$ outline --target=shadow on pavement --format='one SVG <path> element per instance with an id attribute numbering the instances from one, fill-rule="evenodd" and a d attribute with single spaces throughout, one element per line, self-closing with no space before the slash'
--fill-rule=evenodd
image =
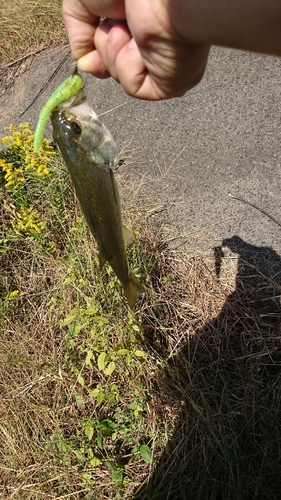
<path id="1" fill-rule="evenodd" d="M 175 406 L 180 406 L 180 414 L 173 434 L 148 483 L 135 494 L 134 499 L 151 500 L 172 500 L 281 499 L 281 415 L 280 411 L 281 385 L 281 336 L 280 332 L 281 310 L 280 304 L 281 288 L 281 257 L 270 248 L 250 245 L 237 236 L 223 240 L 222 246 L 215 249 L 215 270 L 219 276 L 221 261 L 226 247 L 239 256 L 235 289 L 228 297 L 218 316 L 199 330 L 182 345 L 178 355 L 170 361 L 170 369 L 174 376 L 168 377 L 164 387 L 163 402 L 167 394 L 172 395 Z"/>

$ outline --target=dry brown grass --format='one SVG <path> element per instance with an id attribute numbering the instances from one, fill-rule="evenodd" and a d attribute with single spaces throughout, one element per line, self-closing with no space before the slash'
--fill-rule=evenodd
<path id="1" fill-rule="evenodd" d="M 138 375 L 117 373 L 121 399 L 117 406 L 105 404 L 99 406 L 87 397 L 83 387 L 77 388 L 76 368 L 81 367 L 85 350 L 73 352 L 71 364 L 64 357 L 71 352 L 65 340 L 67 330 L 59 325 L 70 309 L 90 294 L 107 293 L 102 300 L 104 310 L 113 326 L 106 329 L 109 342 L 113 342 L 117 331 L 114 318 L 120 308 L 120 298 L 108 298 L 111 276 L 103 291 L 97 292 L 97 268 L 93 265 L 91 245 L 84 228 L 74 241 L 67 241 L 78 210 L 73 201 L 67 207 L 69 229 L 65 230 L 60 259 L 54 259 L 21 244 L 2 260 L 3 295 L 19 284 L 23 295 L 1 318 L 2 338 L 0 373 L 1 396 L 0 413 L 1 452 L 0 482 L 3 498 L 26 499 L 94 498 L 98 500 L 115 498 L 116 490 L 107 461 L 117 460 L 124 473 L 124 486 L 120 497 L 125 500 L 136 498 L 155 500 L 279 499 L 281 486 L 280 471 L 281 444 L 280 419 L 281 382 L 280 311 L 281 269 L 280 258 L 272 250 L 249 246 L 236 237 L 225 241 L 223 247 L 215 249 L 214 259 L 182 254 L 171 251 L 159 227 L 140 208 L 133 213 L 134 226 L 141 230 L 140 253 L 133 249 L 131 265 L 142 267 L 143 277 L 147 274 L 148 292 L 140 308 L 142 334 L 138 340 L 139 345 L 147 354 L 147 360 L 138 367 Z M 105 464 L 96 470 L 75 453 L 84 442 L 82 421 L 89 419 L 124 418 L 132 401 L 132 387 L 144 395 L 145 409 L 139 417 L 137 434 L 140 441 L 150 435 L 154 457 L 153 464 L 146 464 L 141 458 L 133 459 L 134 452 L 128 443 L 114 447 L 109 441 L 99 453 Z M 74 258 L 80 270 L 74 281 L 66 286 L 65 279 Z M 95 369 L 85 383 L 102 381 L 102 374 Z M 81 332 L 78 347 L 82 347 L 88 334 L 86 329 Z M 82 405 L 77 405 L 74 395 L 78 392 L 86 399 Z M 86 479 L 87 474 L 91 477 L 90 489 Z"/>
<path id="2" fill-rule="evenodd" d="M 66 41 L 66 35 L 61 13 L 61 0 L 42 0 L 38 1 L 32 0 L 8 0 L 0 4 L 0 36 L 1 40 L 0 55 L 0 67 L 27 54 L 45 47 L 55 46 Z"/>
<path id="3" fill-rule="evenodd" d="M 168 395 L 169 402 L 167 411 L 176 411 L 175 431 L 149 482 L 133 498 L 171 500 L 198 499 L 279 499 L 281 486 L 281 410 L 280 406 L 281 390 L 281 311 L 280 307 L 281 283 L 281 259 L 273 250 L 249 245 L 235 237 L 226 241 L 218 267 L 231 270 L 234 255 L 230 250 L 238 255 L 236 282 L 230 294 L 232 277 L 216 279 L 214 261 L 196 257 L 185 256 L 181 257 L 164 251 L 155 271 L 154 286 L 158 290 L 160 302 L 144 313 L 144 330 L 150 346 L 168 359 L 168 367 L 161 389 L 163 402 Z M 163 286 L 163 276 L 172 276 L 172 282 Z"/>

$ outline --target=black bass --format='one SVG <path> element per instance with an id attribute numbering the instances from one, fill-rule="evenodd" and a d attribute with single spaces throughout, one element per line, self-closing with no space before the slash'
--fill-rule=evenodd
<path id="1" fill-rule="evenodd" d="M 60 105 L 51 112 L 51 120 L 53 127 L 53 137 L 59 148 L 69 171 L 75 188 L 76 194 L 89 227 L 97 242 L 99 251 L 99 260 L 101 269 L 107 260 L 108 261 L 122 285 L 130 307 L 133 308 L 137 299 L 144 291 L 144 287 L 129 269 L 124 244 L 133 242 L 134 234 L 122 225 L 120 200 L 117 186 L 112 168 L 115 166 L 117 159 L 115 143 L 109 131 L 99 119 L 87 100 L 83 89 Z"/>

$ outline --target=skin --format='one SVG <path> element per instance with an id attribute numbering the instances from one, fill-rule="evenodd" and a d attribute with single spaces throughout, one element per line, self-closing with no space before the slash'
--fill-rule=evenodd
<path id="1" fill-rule="evenodd" d="M 77 74 L 73 74 L 64 81 L 53 93 L 48 100 L 44 105 L 40 112 L 38 121 L 35 132 L 34 139 L 34 149 L 37 153 L 43 140 L 43 136 L 45 124 L 49 117 L 52 111 L 61 103 L 76 94 L 83 86 L 83 80 L 81 76 Z"/>
<path id="2" fill-rule="evenodd" d="M 281 56 L 281 0 L 111 0 L 63 0 L 63 13 L 73 56 L 78 62 L 79 69 L 91 73 L 98 78 L 107 78 L 111 76 L 121 83 L 127 93 L 141 99 L 156 100 L 180 96 L 199 83 L 204 73 L 208 58 L 210 47 L 216 45 Z M 108 18 L 100 24 L 100 18 Z"/>

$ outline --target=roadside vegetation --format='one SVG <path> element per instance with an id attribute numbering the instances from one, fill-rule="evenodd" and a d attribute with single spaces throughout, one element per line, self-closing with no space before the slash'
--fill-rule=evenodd
<path id="1" fill-rule="evenodd" d="M 24 500 L 94 499 L 199 500 L 279 499 L 281 487 L 281 441 L 280 418 L 281 383 L 280 308 L 280 270 L 269 277 L 251 265 L 248 280 L 235 281 L 235 267 L 218 279 L 224 264 L 235 262 L 233 256 L 216 249 L 216 260 L 171 251 L 161 229 L 161 225 L 146 207 L 129 201 L 124 208 L 124 220 L 128 226 L 139 233 L 136 244 L 127 249 L 130 267 L 146 286 L 146 294 L 141 298 L 135 311 L 130 311 L 117 278 L 107 265 L 100 273 L 95 243 L 87 228 L 74 194 L 68 173 L 57 151 L 47 140 L 37 155 L 32 149 L 33 133 L 31 124 L 21 123 L 18 127 L 10 126 L 0 141 L 0 396 L 0 496 L 5 499 Z M 126 186 L 127 157 L 121 153 L 118 181 L 133 197 L 133 187 Z M 14 46 L 15 38 L 11 29 L 7 43 Z M 11 22 L 14 10 L 7 9 L 6 16 Z M 51 10 L 60 2 L 50 2 L 45 7 Z M 11 61 L 21 54 L 12 52 Z"/>
<path id="2" fill-rule="evenodd" d="M 144 340 L 141 324 L 141 314 L 129 311 L 116 278 L 108 266 L 101 276 L 92 238 L 89 234 L 74 197 L 66 170 L 51 145 L 46 140 L 39 154 L 33 153 L 33 134 L 27 123 L 22 123 L 19 128 L 9 127 L 9 135 L 1 139 L 3 149 L 0 155 L 1 201 L 1 269 L 2 273 L 0 311 L 1 341 L 0 383 L 2 396 L 0 410 L 3 419 L 0 426 L 1 446 L 0 473 L 7 491 L 14 498 L 58 498 L 69 493 L 81 492 L 83 498 L 98 498 L 122 498 L 124 491 L 131 491 L 137 482 L 134 469 L 146 469 L 165 443 L 165 421 L 157 413 L 161 403 L 151 391 L 151 375 L 161 368 L 163 360 L 143 350 Z M 137 244 L 130 254 L 131 268 L 145 283 L 153 265 L 153 253 L 141 258 Z"/>
<path id="3" fill-rule="evenodd" d="M 1 2 L 0 9 L 0 36 L 1 40 L 0 53 L 0 68 L 30 53 L 46 48 L 67 42 L 65 30 L 61 14 L 61 0 L 8 0 Z"/>

